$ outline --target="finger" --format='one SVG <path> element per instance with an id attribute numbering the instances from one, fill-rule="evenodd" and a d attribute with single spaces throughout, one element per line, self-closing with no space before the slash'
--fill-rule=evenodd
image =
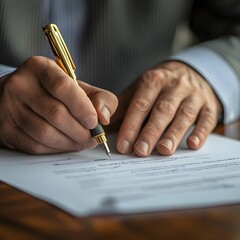
<path id="1" fill-rule="evenodd" d="M 14 120 L 17 125 L 27 134 L 32 138 L 40 143 L 45 146 L 57 149 L 60 151 L 77 151 L 82 150 L 88 147 L 87 144 L 88 142 L 88 145 L 91 139 L 89 131 L 85 129 L 85 132 L 88 132 L 88 138 L 81 140 L 83 141 L 76 142 L 59 130 L 50 124 L 41 117 L 25 106 L 24 108 L 22 107 L 19 108 L 17 115 Z M 83 136 L 83 133 L 78 135 Z M 80 139 L 80 136 L 77 137 Z"/>
<path id="2" fill-rule="evenodd" d="M 131 152 L 134 143 L 138 135 L 144 121 L 148 115 L 150 111 L 160 92 L 165 80 L 165 76 L 164 72 L 151 70 L 146 73 L 139 81 L 139 85 L 137 86 L 137 90 L 131 101 L 119 132 L 117 140 L 117 148 L 120 153 L 126 154 Z"/>
<path id="3" fill-rule="evenodd" d="M 46 135 L 50 134 L 53 143 L 57 144 L 59 140 L 65 138 L 65 140 L 59 147 L 64 145 L 69 146 L 66 142 L 68 138 L 68 143 L 73 142 L 73 141 L 79 145 L 86 145 L 86 143 L 92 145 L 92 139 L 89 131 L 85 128 L 71 115 L 66 107 L 60 102 L 53 98 L 48 94 L 46 93 L 44 89 L 39 89 L 37 93 L 32 97 L 24 103 L 28 106 L 36 113 L 48 122 L 49 124 L 42 120 L 43 124 L 40 128 L 43 135 L 47 134 Z M 34 137 L 35 131 L 39 132 L 38 128 L 31 126 L 32 129 L 27 130 L 31 136 Z M 33 117 L 32 122 L 36 121 L 40 122 L 39 118 Z M 41 142 L 47 141 L 47 136 L 44 139 L 44 136 L 41 139 Z M 50 130 L 51 134 L 47 132 Z M 43 129 L 45 125 L 46 129 Z"/>
<path id="4" fill-rule="evenodd" d="M 112 93 L 106 90 L 95 87 L 83 82 L 79 81 L 78 81 L 83 90 L 84 90 L 91 101 L 93 105 L 97 112 L 100 123 L 104 124 L 105 125 L 109 124 L 110 120 L 111 117 L 116 110 L 116 109 L 118 105 L 118 100 L 116 96 Z"/>
<path id="5" fill-rule="evenodd" d="M 205 106 L 201 111 L 199 115 L 199 117 L 195 127 L 193 131 L 190 135 L 187 140 L 188 147 L 191 149 L 199 149 L 204 143 L 209 134 L 211 133 L 217 124 L 217 118 L 218 120 L 217 112 L 212 110 L 213 109 L 208 106 Z"/>
<path id="6" fill-rule="evenodd" d="M 142 156 L 148 156 L 152 151 L 160 137 L 165 130 L 174 118 L 178 108 L 182 101 L 186 96 L 186 92 L 184 88 L 168 88 L 158 99 L 155 104 L 153 108 L 149 119 L 146 125 L 142 130 L 134 147 L 134 151 L 137 155 Z"/>
<path id="7" fill-rule="evenodd" d="M 49 92 L 49 94 L 53 96 L 64 104 L 75 118 L 80 121 L 83 126 L 89 129 L 94 128 L 97 124 L 98 120 L 97 118 L 97 114 L 90 100 L 85 93 L 81 87 L 80 87 L 54 62 L 47 59 L 48 58 L 43 58 L 40 62 L 39 58 L 34 65 L 35 67 L 35 71 L 41 84 L 41 86 Z M 30 61 L 35 61 L 34 58 Z"/>
<path id="8" fill-rule="evenodd" d="M 18 127 L 17 126 L 11 127 L 13 126 L 8 125 L 8 128 L 6 125 L 4 130 L 5 132 L 4 137 L 5 135 L 5 137 L 2 142 L 3 145 L 10 149 L 17 150 L 30 153 L 37 154 L 56 153 L 57 153 L 61 152 L 57 149 L 46 146 L 40 143 L 28 135 Z"/>
<path id="9" fill-rule="evenodd" d="M 168 128 L 164 134 L 164 135 L 157 145 L 157 149 L 160 154 L 165 155 L 170 155 L 174 153 L 176 149 L 183 137 L 186 132 L 193 124 L 196 120 L 198 116 L 200 110 L 203 104 L 203 99 L 196 96 L 197 95 L 193 95 L 182 102 L 178 109 L 175 117 L 173 121 Z"/>

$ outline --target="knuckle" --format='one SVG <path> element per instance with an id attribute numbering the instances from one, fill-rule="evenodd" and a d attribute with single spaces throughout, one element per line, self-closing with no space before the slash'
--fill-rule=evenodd
<path id="1" fill-rule="evenodd" d="M 18 78 L 16 74 L 12 75 L 10 78 L 9 77 L 6 81 L 4 85 L 4 91 L 9 94 L 14 95 L 18 92 L 21 91 L 22 87 Z"/>
<path id="2" fill-rule="evenodd" d="M 55 96 L 59 96 L 64 93 L 67 92 L 71 84 L 71 81 L 67 81 L 63 76 L 51 76 L 54 74 L 49 70 L 47 70 L 48 79 L 53 79 L 55 78 L 54 84 L 52 84 L 51 89 L 52 94 Z"/>
<path id="3" fill-rule="evenodd" d="M 167 79 L 167 71 L 164 69 L 160 69 L 157 71 L 155 71 L 155 76 L 158 80 L 158 81 L 162 82 L 161 83 Z"/>
<path id="4" fill-rule="evenodd" d="M 60 126 L 65 119 L 66 111 L 65 107 L 60 105 L 54 104 L 52 104 L 48 109 L 47 114 L 47 118 L 49 122 L 55 126 Z"/>
<path id="5" fill-rule="evenodd" d="M 139 127 L 137 123 L 133 121 L 130 122 L 128 121 L 125 126 L 125 130 L 126 128 L 128 132 L 138 132 L 139 131 Z"/>
<path id="6" fill-rule="evenodd" d="M 187 121 L 191 123 L 195 121 L 196 117 L 196 112 L 193 108 L 188 106 L 184 106 L 184 107 L 179 108 L 179 113 L 181 116 L 182 117 L 187 120 Z"/>
<path id="7" fill-rule="evenodd" d="M 209 131 L 207 127 L 205 126 L 198 126 L 197 131 L 199 136 L 206 136 L 207 135 Z"/>
<path id="8" fill-rule="evenodd" d="M 165 114 L 168 118 L 172 118 L 174 116 L 175 112 L 175 108 L 174 99 L 170 99 L 166 100 L 158 101 L 155 105 L 155 107 L 157 110 L 158 111 Z"/>
<path id="9" fill-rule="evenodd" d="M 39 64 L 40 57 L 34 56 L 33 56 L 29 58 L 25 61 L 24 65 L 28 66 L 26 67 L 31 67 Z"/>
<path id="10" fill-rule="evenodd" d="M 162 81 L 165 77 L 165 74 L 161 71 L 152 70 L 148 70 L 143 76 L 140 83 L 142 88 L 153 89 L 161 87 Z"/>
<path id="11" fill-rule="evenodd" d="M 180 129 L 174 128 L 168 130 L 168 135 L 171 136 L 171 139 L 180 140 L 180 139 L 182 136 Z"/>
<path id="12" fill-rule="evenodd" d="M 24 65 L 25 65 L 30 68 L 30 69 L 34 67 L 38 68 L 44 66 L 46 66 L 47 67 L 51 61 L 52 62 L 54 61 L 52 60 L 42 56 L 33 56 L 29 58 L 25 61 Z"/>
<path id="13" fill-rule="evenodd" d="M 211 126 L 202 125 L 198 125 L 196 128 L 195 133 L 196 131 L 196 134 L 202 142 L 211 132 L 211 130 L 214 129 L 209 127 Z"/>
<path id="14" fill-rule="evenodd" d="M 187 88 L 189 85 L 189 80 L 188 76 L 187 76 L 183 74 L 184 75 L 179 76 L 181 77 L 175 78 L 173 82 L 174 82 L 174 86 L 178 88 Z"/>
<path id="15" fill-rule="evenodd" d="M 144 130 L 143 135 L 143 136 L 151 140 L 152 141 L 153 141 L 159 138 L 159 130 L 155 128 L 151 127 L 148 127 Z"/>
<path id="16" fill-rule="evenodd" d="M 188 79 L 189 79 L 187 75 L 184 74 L 180 76 L 178 81 L 179 85 L 183 86 L 182 85 L 184 86 L 187 85 L 188 81 L 189 83 Z"/>
<path id="17" fill-rule="evenodd" d="M 3 145 L 10 149 L 15 149 L 20 150 L 25 152 L 29 152 L 29 148 L 32 147 L 27 143 L 25 139 L 22 139 L 19 135 L 11 134 L 4 140 Z"/>
<path id="18" fill-rule="evenodd" d="M 205 118 L 205 122 L 206 122 L 211 126 L 215 126 L 217 123 L 217 114 L 216 116 L 208 106 L 207 108 L 206 108 L 202 111 L 201 116 L 204 120 Z"/>
<path id="19" fill-rule="evenodd" d="M 40 142 L 51 142 L 51 136 L 52 136 L 51 132 L 50 127 L 46 125 L 42 125 L 42 126 L 38 128 L 37 133 L 36 133 L 38 138 Z"/>
<path id="20" fill-rule="evenodd" d="M 137 98 L 132 101 L 132 105 L 135 112 L 136 111 L 142 113 L 148 113 L 150 107 L 150 103 L 146 100 L 148 99 Z"/>

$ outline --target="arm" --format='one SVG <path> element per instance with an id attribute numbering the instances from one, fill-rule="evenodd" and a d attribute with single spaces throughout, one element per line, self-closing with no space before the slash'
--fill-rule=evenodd
<path id="1" fill-rule="evenodd" d="M 198 1 L 194 4 L 191 19 L 191 27 L 199 39 L 202 43 L 196 46 L 186 50 L 174 56 L 170 59 L 182 61 L 190 66 L 206 79 L 214 90 L 221 102 L 224 109 L 224 116 L 223 121 L 227 124 L 240 118 L 240 108 L 238 103 L 240 102 L 240 21 L 240 2 L 235 0 L 236 1 Z"/>
<path id="2" fill-rule="evenodd" d="M 239 37 L 233 32 L 223 37 L 224 31 L 218 35 L 214 34 L 215 40 L 209 41 L 214 36 L 207 36 L 205 32 L 202 36 L 206 36 L 205 42 L 188 49 L 169 59 L 165 63 L 161 64 L 145 73 L 126 91 L 120 97 L 120 104 L 128 99 L 131 102 L 128 108 L 119 132 L 117 147 L 120 152 L 125 153 L 133 151 L 140 156 L 146 156 L 150 154 L 155 147 L 160 154 L 169 155 L 173 154 L 186 131 L 195 123 L 194 129 L 187 138 L 187 144 L 190 149 L 199 149 L 203 144 L 211 132 L 215 127 L 219 118 L 223 113 L 222 106 L 224 109 L 224 122 L 229 122 L 239 118 L 239 75 L 237 69 L 240 64 L 239 58 L 240 54 L 234 55 L 240 50 L 239 45 Z M 232 14 L 237 17 L 236 11 L 239 10 L 240 1 L 225 1 L 226 3 L 214 1 L 204 1 L 204 7 L 210 9 L 224 12 L 227 8 L 225 19 L 231 19 Z M 212 25 L 201 22 L 207 28 Z M 230 20 L 229 25 L 234 25 Z M 203 20 L 203 17 L 197 19 Z"/>

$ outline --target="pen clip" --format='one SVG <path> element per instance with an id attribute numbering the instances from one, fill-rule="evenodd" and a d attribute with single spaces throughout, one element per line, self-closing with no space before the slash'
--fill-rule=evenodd
<path id="1" fill-rule="evenodd" d="M 48 41 L 51 47 L 57 63 L 69 76 L 75 80 L 76 80 L 76 76 L 74 72 L 76 68 L 73 61 L 71 56 L 64 41 L 58 28 L 55 24 L 49 24 L 42 28 Z"/>

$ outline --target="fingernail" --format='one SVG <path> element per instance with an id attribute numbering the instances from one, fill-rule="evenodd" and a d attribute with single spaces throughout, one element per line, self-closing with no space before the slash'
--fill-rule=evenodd
<path id="1" fill-rule="evenodd" d="M 164 146 L 170 150 L 174 149 L 173 148 L 173 144 L 172 140 L 168 139 L 164 139 L 160 141 L 160 144 Z"/>
<path id="2" fill-rule="evenodd" d="M 91 129 L 95 128 L 97 124 L 97 120 L 96 116 L 92 115 L 88 116 L 85 120 L 84 125 L 86 128 Z"/>
<path id="3" fill-rule="evenodd" d="M 147 155 L 149 150 L 149 144 L 147 142 L 143 141 L 138 141 L 140 142 L 136 143 L 135 148 L 136 149 L 140 152 L 145 155 Z"/>
<path id="4" fill-rule="evenodd" d="M 106 121 L 109 123 L 110 119 L 110 115 L 111 117 L 109 109 L 105 106 L 103 106 L 101 110 L 101 112 Z"/>
<path id="5" fill-rule="evenodd" d="M 193 142 L 194 142 L 194 143 L 197 147 L 200 143 L 200 141 L 199 137 L 195 136 L 191 136 L 189 139 Z"/>
<path id="6" fill-rule="evenodd" d="M 117 148 L 120 153 L 126 154 L 130 152 L 130 143 L 128 142 L 129 141 L 123 140 L 118 143 Z"/>

